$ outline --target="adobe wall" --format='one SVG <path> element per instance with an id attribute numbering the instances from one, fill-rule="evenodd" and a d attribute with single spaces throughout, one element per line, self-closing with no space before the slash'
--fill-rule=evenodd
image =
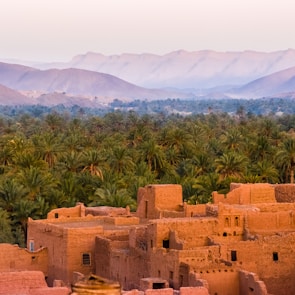
<path id="1" fill-rule="evenodd" d="M 263 281 L 259 280 L 258 276 L 255 274 L 250 272 L 244 271 L 240 271 L 239 274 L 239 294 L 244 294 L 263 295 L 267 295 L 269 294 Z"/>
<path id="2" fill-rule="evenodd" d="M 172 239 L 169 248 L 173 248 L 179 249 L 179 243 L 183 244 L 181 245 L 182 249 L 191 249 L 196 247 L 203 246 L 208 244 L 208 236 L 211 235 L 218 234 L 217 222 L 218 222 L 216 218 L 211 218 L 207 217 L 205 218 L 182 218 L 176 219 L 170 218 L 153 221 L 148 225 L 149 235 L 150 238 L 153 242 L 154 247 L 161 248 L 163 247 L 163 241 L 171 239 L 171 232 L 175 232 L 174 237 L 178 238 L 177 239 L 176 244 L 174 247 Z"/>
<path id="3" fill-rule="evenodd" d="M 278 295 L 291 294 L 295 294 L 295 281 L 289 278 L 295 277 L 295 249 L 291 246 L 295 244 L 295 233 L 283 235 L 275 235 L 264 237 L 251 241 L 245 241 L 221 245 L 221 259 L 229 262 L 234 267 L 242 269 L 249 272 L 256 273 L 265 284 L 269 293 Z M 232 251 L 236 252 L 232 257 Z"/>
<path id="4" fill-rule="evenodd" d="M 88 217 L 80 218 L 62 218 L 46 220 L 29 220 L 28 225 L 28 243 L 33 240 L 36 248 L 44 246 L 48 248 L 48 276 L 47 281 L 50 287 L 52 286 L 54 279 L 59 279 L 65 282 L 67 285 L 71 283 L 72 279 L 72 275 L 75 270 L 85 274 L 95 270 L 94 261 L 94 254 L 95 236 L 104 232 L 101 223 L 101 217 Z M 82 265 L 83 254 L 89 254 L 90 260 L 90 265 Z"/>
<path id="5" fill-rule="evenodd" d="M 275 195 L 277 203 L 278 202 L 282 202 L 291 203 L 295 202 L 295 184 L 276 184 L 274 185 L 275 191 Z"/>
<path id="6" fill-rule="evenodd" d="M 145 219 L 155 219 L 160 218 L 160 211 L 180 211 L 182 207 L 183 202 L 182 195 L 182 186 L 173 184 L 166 185 L 162 185 L 149 185 L 144 187 L 139 188 L 137 196 L 137 200 L 138 208 L 137 206 L 136 216 Z"/>
<path id="7" fill-rule="evenodd" d="M 228 267 L 217 267 L 214 269 L 209 269 L 200 273 L 200 278 L 207 281 L 209 286 L 209 294 L 228 295 L 232 295 L 249 294 L 247 293 L 240 293 L 239 290 L 239 273 L 236 269 Z"/>
<path id="8" fill-rule="evenodd" d="M 136 290 L 124 291 L 121 293 L 124 295 L 209 295 L 208 291 L 209 290 L 204 287 L 183 287 L 178 291 L 171 289 L 173 288 L 157 289 L 147 289 L 147 290 L 143 292 L 135 289 Z"/>
<path id="9" fill-rule="evenodd" d="M 0 295 L 13 295 L 17 294 L 32 295 L 69 295 L 69 289 L 65 287 L 59 287 L 49 288 L 46 283 L 44 278 L 44 274 L 39 271 L 22 271 L 16 272 L 13 271 L 9 272 L 0 272 Z"/>
<path id="10" fill-rule="evenodd" d="M 63 218 L 76 217 L 84 217 L 85 215 L 85 208 L 84 204 L 80 203 L 78 203 L 75 207 L 67 208 L 59 208 L 51 210 L 47 215 L 47 219 Z"/>
<path id="11" fill-rule="evenodd" d="M 51 285 L 52 287 L 54 279 L 58 279 L 62 280 L 66 283 L 67 254 L 67 250 L 66 243 L 67 245 L 65 230 L 52 224 L 41 221 L 34 221 L 29 219 L 28 224 L 28 232 L 27 236 L 28 246 L 29 248 L 29 243 L 33 241 L 35 249 L 46 247 L 48 252 L 48 266 L 47 281 L 50 287 Z"/>
<path id="12" fill-rule="evenodd" d="M 48 267 L 48 253 L 47 249 L 43 248 L 36 251 L 31 252 L 26 249 L 21 248 L 17 245 L 6 244 L 4 243 L 0 243 L 0 271 L 21 271 L 25 270 L 36 271 L 42 271 L 44 275 L 47 275 Z"/>
<path id="13" fill-rule="evenodd" d="M 295 230 L 295 210 L 294 206 L 290 207 L 289 204 L 286 204 L 276 210 L 275 211 L 276 206 L 273 206 L 273 211 L 270 210 L 272 207 L 271 205 L 265 212 L 264 210 L 251 212 L 249 211 L 247 212 L 245 222 L 247 222 L 247 227 L 251 233 L 264 233 L 264 234 L 277 232 L 293 231 Z"/>
<path id="14" fill-rule="evenodd" d="M 190 204 L 184 203 L 184 217 L 191 217 L 206 216 L 206 204 L 188 205 Z"/>
<path id="15" fill-rule="evenodd" d="M 220 194 L 217 192 L 212 192 L 213 204 L 217 204 L 220 202 L 228 204 L 247 204 L 270 203 L 276 203 L 275 195 L 275 191 L 274 186 L 266 183 L 255 183 L 253 184 L 231 184 L 231 191 L 226 194 Z"/>
<path id="16" fill-rule="evenodd" d="M 89 213 L 90 214 L 94 216 L 126 216 L 130 215 L 130 209 L 126 208 L 121 208 L 105 206 L 98 206 L 96 207 L 85 207 L 85 213 L 86 217 Z"/>
<path id="17" fill-rule="evenodd" d="M 66 243 L 67 268 L 63 270 L 67 277 L 63 280 L 67 283 L 72 283 L 72 276 L 74 272 L 79 272 L 85 275 L 95 272 L 95 237 L 100 234 L 103 234 L 103 229 L 101 225 L 90 227 L 67 228 L 65 237 Z M 90 259 L 90 264 L 86 266 L 83 262 L 83 254 L 89 255 Z"/>
<path id="18" fill-rule="evenodd" d="M 143 240 L 141 236 L 145 234 L 141 227 L 131 230 L 129 237 L 127 232 L 125 232 L 118 236 L 111 235 L 107 237 L 96 237 L 95 253 L 96 253 L 95 259 L 96 263 L 96 274 L 102 276 L 118 281 L 124 289 L 130 289 L 139 288 L 139 282 L 142 277 L 148 276 L 149 272 L 148 268 L 147 253 L 145 247 L 141 244 Z"/>

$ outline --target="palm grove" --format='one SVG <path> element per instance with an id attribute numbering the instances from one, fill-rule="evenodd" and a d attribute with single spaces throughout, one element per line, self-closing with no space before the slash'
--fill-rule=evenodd
<path id="1" fill-rule="evenodd" d="M 136 197 L 138 188 L 153 183 L 177 183 L 183 186 L 184 201 L 192 204 L 210 202 L 212 191 L 228 192 L 230 182 L 257 182 L 282 183 L 293 182 L 295 162 L 295 134 L 293 130 L 295 123 L 295 115 L 276 116 L 258 116 L 238 114 L 231 116 L 225 113 L 187 116 L 139 115 L 133 112 L 113 112 L 100 116 L 91 116 L 83 114 L 75 117 L 55 112 L 37 117 L 26 114 L 0 119 L 0 242 L 16 243 L 24 247 L 28 216 L 36 219 L 45 217 L 50 209 L 73 206 L 78 202 L 82 202 L 87 206 L 97 206 L 102 205 L 120 207 L 130 206 L 131 210 L 136 209 Z"/>

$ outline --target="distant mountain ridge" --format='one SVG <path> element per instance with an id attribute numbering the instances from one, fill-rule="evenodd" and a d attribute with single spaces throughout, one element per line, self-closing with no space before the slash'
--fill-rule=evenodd
<path id="1" fill-rule="evenodd" d="M 269 53 L 261 53 L 252 51 L 219 53 L 212 51 L 204 51 L 194 52 L 178 51 L 162 56 L 147 54 L 138 55 L 132 54 L 125 54 L 107 57 L 101 54 L 91 53 L 84 55 L 76 56 L 70 63 L 48 64 L 39 65 L 36 67 L 0 62 L 0 104 L 39 104 L 52 106 L 61 103 L 67 106 L 74 105 L 93 107 L 118 99 L 123 101 L 140 100 L 160 100 L 170 98 L 189 99 L 223 99 L 230 98 L 295 97 L 295 49 Z M 118 72 L 118 75 L 124 75 L 147 84 L 159 84 L 162 88 L 156 89 L 146 88 L 126 81 L 111 74 L 94 71 L 95 67 L 105 71 Z M 79 66 L 89 67 L 93 70 L 75 68 Z M 47 69 L 39 69 L 41 68 L 51 67 Z M 187 87 L 182 89 L 181 85 Z"/>
<path id="2" fill-rule="evenodd" d="M 193 97 L 193 95 L 174 90 L 147 89 L 127 82 L 112 75 L 85 70 L 71 68 L 65 69 L 57 69 L 41 70 L 21 65 L 2 63 L 0 61 L 0 84 L 15 90 L 24 92 L 31 91 L 40 92 L 44 94 L 53 93 L 62 93 L 73 98 L 76 97 L 91 99 L 93 100 L 98 99 L 99 102 L 112 100 L 116 98 L 121 100 L 144 99 L 152 99 L 179 98 L 186 98 Z M 49 97 L 47 95 L 47 103 Z M 43 96 L 42 101 L 45 101 Z M 64 98 L 65 96 L 60 97 Z"/>
<path id="3" fill-rule="evenodd" d="M 266 76 L 253 81 L 239 88 L 234 89 L 227 93 L 228 97 L 239 98 L 257 98 L 275 96 L 280 96 L 284 97 L 288 93 L 295 92 L 295 66 L 290 68 L 286 69 Z"/>
<path id="4" fill-rule="evenodd" d="M 183 50 L 172 52 L 164 55 L 146 54 L 130 54 L 112 55 L 108 56 L 98 53 L 91 52 L 75 56 L 70 62 L 64 63 L 59 63 L 39 64 L 38 66 L 43 69 L 54 68 L 64 69 L 67 68 L 74 68 L 85 69 L 113 75 L 131 83 L 144 87 L 153 88 L 162 88 L 166 87 L 204 89 L 218 87 L 226 85 L 233 86 L 240 86 L 267 75 L 295 66 L 295 50 L 293 49 L 271 52 L 241 51 L 243 52 L 219 52 L 208 50 L 190 52 Z"/>

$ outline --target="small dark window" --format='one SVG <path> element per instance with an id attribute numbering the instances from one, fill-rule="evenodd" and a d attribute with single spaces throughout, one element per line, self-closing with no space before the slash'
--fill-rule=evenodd
<path id="1" fill-rule="evenodd" d="M 224 231 L 223 236 L 226 237 L 227 235 L 226 231 L 225 233 Z"/>
<path id="2" fill-rule="evenodd" d="M 163 248 L 164 248 L 168 249 L 169 247 L 169 239 L 167 240 L 168 239 L 164 240 L 163 241 Z"/>
<path id="3" fill-rule="evenodd" d="M 161 289 L 165 288 L 165 283 L 153 283 L 153 289 Z"/>
<path id="4" fill-rule="evenodd" d="M 233 250 L 231 252 L 231 261 L 237 261 L 237 251 Z"/>
<path id="5" fill-rule="evenodd" d="M 60 216 L 58 215 L 60 214 L 56 213 L 54 214 L 55 218 L 58 218 Z"/>
<path id="6" fill-rule="evenodd" d="M 83 253 L 82 256 L 82 264 L 86 266 L 90 266 L 91 264 L 91 258 L 89 253 Z"/>
<path id="7" fill-rule="evenodd" d="M 273 252 L 273 261 L 278 261 L 279 260 L 278 253 L 279 252 Z"/>

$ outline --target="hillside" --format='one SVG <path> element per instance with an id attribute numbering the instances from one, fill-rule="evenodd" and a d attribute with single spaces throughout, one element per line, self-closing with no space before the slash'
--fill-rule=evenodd
<path id="1" fill-rule="evenodd" d="M 14 90 L 0 84 L 0 105 L 22 105 L 31 104 L 33 103 L 32 99 L 29 99 L 29 98 Z"/>
<path id="2" fill-rule="evenodd" d="M 279 51 L 266 53 L 266 52 L 245 51 L 241 52 L 218 52 L 206 50 L 201 51 L 189 52 L 181 50 L 162 55 L 146 54 L 126 54 L 106 56 L 99 53 L 90 52 L 85 54 L 75 56 L 70 62 L 64 63 L 45 64 L 39 65 L 42 68 L 58 68 L 63 69 L 71 67 L 90 70 L 110 74 L 137 85 L 145 87 L 154 88 L 173 87 L 185 89 L 186 88 L 193 88 L 197 90 L 225 85 L 230 87 L 235 86 L 240 86 L 251 81 L 290 67 L 295 66 L 295 49 Z"/>
<path id="3" fill-rule="evenodd" d="M 65 93 L 72 96 L 99 98 L 101 100 L 107 100 L 117 98 L 125 100 L 136 99 L 154 99 L 177 98 L 187 98 L 193 96 L 182 92 L 164 90 L 150 89 L 143 88 L 127 82 L 114 76 L 97 72 L 71 68 L 61 70 L 57 69 L 41 70 L 23 66 L 3 63 L 0 63 L 0 83 L 13 89 L 25 91 L 32 90 L 47 93 L 59 92 L 60 93 Z"/>
<path id="4" fill-rule="evenodd" d="M 261 78 L 251 82 L 239 88 L 233 90 L 228 93 L 229 96 L 239 98 L 237 97 L 248 98 L 258 98 L 263 97 L 274 96 L 289 97 L 291 92 L 295 92 L 295 67 L 292 67 L 285 70 L 281 71 L 275 73 Z"/>

